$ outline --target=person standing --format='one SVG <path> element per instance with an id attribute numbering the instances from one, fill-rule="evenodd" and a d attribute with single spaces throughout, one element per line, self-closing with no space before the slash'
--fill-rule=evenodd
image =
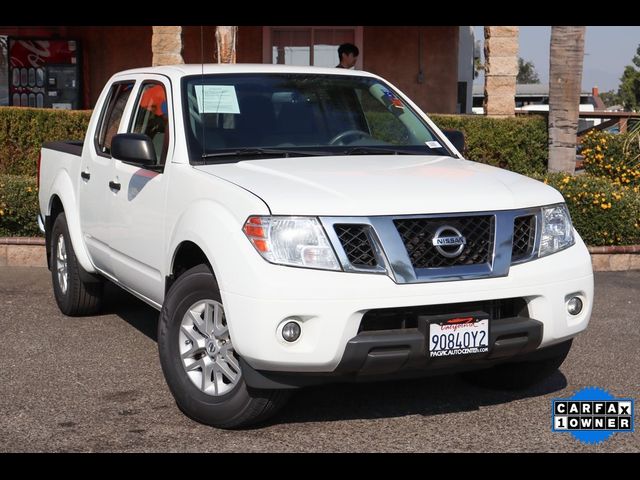
<path id="1" fill-rule="evenodd" d="M 353 44 L 349 43 L 345 43 L 340 45 L 338 49 L 339 63 L 335 68 L 341 68 L 350 69 L 354 67 L 356 63 L 359 54 L 359 50 L 357 46 Z"/>

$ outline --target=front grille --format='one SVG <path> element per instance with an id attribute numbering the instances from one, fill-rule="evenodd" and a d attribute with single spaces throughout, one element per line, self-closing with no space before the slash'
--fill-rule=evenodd
<path id="1" fill-rule="evenodd" d="M 465 265 L 472 265 L 489 263 L 492 255 L 494 239 L 494 216 L 472 216 L 468 217 L 397 219 L 393 221 L 403 241 L 414 268 L 432 268 Z M 456 228 L 466 238 L 466 244 L 460 255 L 454 258 L 449 258 L 441 254 L 432 243 L 437 230 L 444 225 Z"/>
<path id="2" fill-rule="evenodd" d="M 334 227 L 336 233 L 343 247 L 349 261 L 354 267 L 375 267 L 377 263 L 371 242 L 367 233 L 368 227 L 364 225 L 335 224 Z"/>
<path id="3" fill-rule="evenodd" d="M 373 309 L 365 313 L 361 321 L 358 333 L 365 331 L 400 330 L 412 328 L 418 328 L 418 316 L 427 315 L 462 314 L 477 311 L 486 312 L 492 320 L 519 316 L 529 318 L 528 306 L 523 298 L 502 299 L 463 303 L 405 307 L 380 309 Z"/>
<path id="4" fill-rule="evenodd" d="M 528 215 L 530 216 L 517 217 L 514 222 L 514 227 L 512 253 L 512 263 L 528 257 L 532 254 L 535 240 L 535 230 L 536 222 L 535 215 Z"/>

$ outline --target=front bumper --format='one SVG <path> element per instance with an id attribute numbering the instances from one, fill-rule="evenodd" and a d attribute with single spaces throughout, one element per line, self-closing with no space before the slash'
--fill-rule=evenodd
<path id="1" fill-rule="evenodd" d="M 401 285 L 394 283 L 389 277 L 378 275 L 321 271 L 284 267 L 268 264 L 261 259 L 255 265 L 253 282 L 245 276 L 247 295 L 222 289 L 222 297 L 234 347 L 248 367 L 261 372 L 323 373 L 328 374 L 344 367 L 349 349 L 362 347 L 350 347 L 358 333 L 362 318 L 369 310 L 430 305 L 443 305 L 499 299 L 520 298 L 526 302 L 529 320 L 533 319 L 542 325 L 541 339 L 533 348 L 542 349 L 571 339 L 587 327 L 591 314 L 593 295 L 593 277 L 589 253 L 579 236 L 574 246 L 553 255 L 511 267 L 507 277 Z M 278 331 L 290 317 L 295 317 L 303 327 L 300 339 L 293 343 L 285 343 Z M 574 316 L 567 314 L 566 303 L 571 295 L 579 295 L 585 304 L 582 312 Z M 415 335 L 408 343 L 410 352 L 421 348 L 424 338 Z M 498 327 L 498 320 L 489 319 L 490 336 Z"/>
<path id="2" fill-rule="evenodd" d="M 403 330 L 359 333 L 347 343 L 343 357 L 336 369 L 328 373 L 303 373 L 260 371 L 254 369 L 244 360 L 242 367 L 246 382 L 254 388 L 273 389 L 294 388 L 330 382 L 351 381 L 367 381 L 437 375 L 490 367 L 505 361 L 523 361 L 543 358 L 555 355 L 558 348 L 565 348 L 563 344 L 536 350 L 542 340 L 543 330 L 543 323 L 529 318 L 504 318 L 493 322 L 489 337 L 489 349 L 487 353 L 459 356 L 431 358 L 427 355 L 427 346 L 428 318 L 424 317 L 419 320 L 418 328 Z"/>

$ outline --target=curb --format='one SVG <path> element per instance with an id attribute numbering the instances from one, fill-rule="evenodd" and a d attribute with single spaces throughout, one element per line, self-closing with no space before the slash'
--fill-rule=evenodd
<path id="1" fill-rule="evenodd" d="M 45 244 L 45 239 L 40 237 L 0 237 L 0 266 L 47 267 Z"/>
<path id="2" fill-rule="evenodd" d="M 589 246 L 588 251 L 590 252 L 594 271 L 615 271 L 640 270 L 640 245 L 631 245 L 627 246 Z"/>
<path id="3" fill-rule="evenodd" d="M 0 266 L 46 267 L 45 239 L 41 237 L 0 237 Z M 588 247 L 591 257 L 594 271 L 615 271 L 640 270 L 640 245 L 632 245 L 628 246 L 592 246 Z"/>

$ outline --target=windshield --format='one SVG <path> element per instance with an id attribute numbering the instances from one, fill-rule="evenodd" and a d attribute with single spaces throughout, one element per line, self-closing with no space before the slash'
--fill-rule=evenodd
<path id="1" fill-rule="evenodd" d="M 361 153 L 394 154 L 451 155 L 424 121 L 387 85 L 376 79 L 356 76 L 307 74 L 262 74 L 209 75 L 186 77 L 183 81 L 183 103 L 185 107 L 185 123 L 191 159 L 197 161 L 206 158 L 218 159 L 241 154 L 257 155 L 272 153 L 289 156 L 357 154 Z"/>

